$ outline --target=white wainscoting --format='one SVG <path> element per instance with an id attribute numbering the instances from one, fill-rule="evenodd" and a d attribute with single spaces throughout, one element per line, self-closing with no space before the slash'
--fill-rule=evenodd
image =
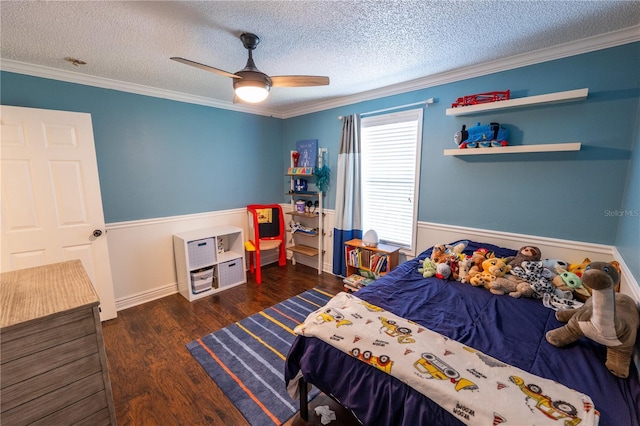
<path id="1" fill-rule="evenodd" d="M 247 218 L 245 208 L 146 220 L 112 223 L 106 225 L 117 311 L 176 293 L 177 287 L 172 238 L 173 234 L 190 230 L 223 225 L 233 225 L 243 228 L 247 239 Z M 485 242 L 517 250 L 524 245 L 534 245 L 540 248 L 544 258 L 559 258 L 576 263 L 586 258 L 605 261 L 617 260 L 622 266 L 622 291 L 640 302 L 640 287 L 615 247 L 611 246 L 511 233 L 424 222 L 418 222 L 417 254 L 436 244 L 451 242 L 462 239 Z M 331 273 L 333 254 L 333 231 L 335 214 L 334 210 L 325 210 L 324 263 L 324 272 Z M 278 261 L 274 252 L 273 256 L 263 256 L 262 265 Z M 315 268 L 316 264 L 312 259 L 307 262 L 299 256 L 299 262 Z M 285 213 L 292 207 L 288 204 L 282 204 Z M 285 222 L 288 227 L 290 215 L 285 215 Z M 401 261 L 407 260 L 408 256 L 401 256 Z"/>
<path id="2" fill-rule="evenodd" d="M 177 233 L 198 229 L 224 225 L 243 227 L 246 240 L 247 226 L 246 209 L 235 209 L 223 211 L 146 220 L 112 223 L 106 225 L 116 301 L 116 309 L 120 310 L 157 299 L 178 292 L 177 285 L 172 236 Z"/>
<path id="3" fill-rule="evenodd" d="M 178 292 L 174 257 L 172 236 L 177 233 L 198 229 L 224 225 L 233 225 L 243 228 L 246 241 L 248 230 L 246 208 L 145 220 L 111 223 L 106 225 L 117 311 L 170 295 Z M 324 271 L 332 273 L 333 211 L 325 211 L 325 227 L 326 231 L 324 239 L 325 248 Z M 260 263 L 264 265 L 277 261 L 277 253 L 273 251 L 264 254 Z M 299 262 L 315 268 L 317 264 L 312 260 L 307 262 L 299 255 Z M 282 204 L 283 211 L 291 210 L 290 204 Z M 287 226 L 291 216 L 285 214 L 285 225 Z"/>

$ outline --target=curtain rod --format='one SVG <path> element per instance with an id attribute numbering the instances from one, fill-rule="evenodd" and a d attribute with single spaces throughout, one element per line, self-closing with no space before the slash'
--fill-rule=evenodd
<path id="1" fill-rule="evenodd" d="M 422 101 L 417 102 L 398 106 L 362 113 L 361 112 L 360 116 L 364 115 L 368 115 L 378 113 L 409 107 L 414 106 L 425 104 L 425 105 L 432 104 L 436 102 L 434 98 L 429 98 L 429 99 Z M 344 116 L 338 116 L 338 120 L 342 120 Z"/>

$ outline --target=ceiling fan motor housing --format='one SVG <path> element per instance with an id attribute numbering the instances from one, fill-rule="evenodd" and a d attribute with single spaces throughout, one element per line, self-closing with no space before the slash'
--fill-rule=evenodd
<path id="1" fill-rule="evenodd" d="M 256 83 L 260 83 L 260 84 L 265 86 L 266 90 L 270 90 L 272 83 L 271 78 L 267 75 L 259 71 L 247 70 L 240 70 L 234 74 L 242 78 L 238 79 L 234 79 L 233 84 L 234 90 L 238 87 L 249 86 L 256 86 Z"/>

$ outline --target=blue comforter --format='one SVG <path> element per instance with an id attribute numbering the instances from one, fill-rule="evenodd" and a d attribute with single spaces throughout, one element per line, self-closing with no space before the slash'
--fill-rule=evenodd
<path id="1" fill-rule="evenodd" d="M 546 341 L 545 333 L 562 325 L 554 316 L 554 311 L 545 307 L 537 299 L 517 299 L 507 296 L 495 296 L 485 289 L 453 281 L 442 280 L 434 277 L 426 279 L 417 271 L 421 261 L 432 252 L 428 249 L 418 257 L 399 266 L 391 273 L 357 292 L 358 297 L 512 365 L 542 377 L 554 380 L 590 396 L 601 415 L 600 425 L 640 425 L 640 383 L 636 370 L 631 367 L 630 378 L 624 379 L 615 378 L 604 366 L 606 351 L 604 347 L 585 338 L 565 348 L 555 348 Z M 298 336 L 293 344 L 285 365 L 285 378 L 288 383 L 301 369 L 305 379 L 333 397 L 350 410 L 366 425 L 460 425 L 459 421 L 428 398 L 392 377 L 348 355 L 317 339 Z M 470 242 L 465 252 L 469 254 L 481 247 L 494 251 L 498 257 L 515 256 L 515 251 L 488 244 Z"/>

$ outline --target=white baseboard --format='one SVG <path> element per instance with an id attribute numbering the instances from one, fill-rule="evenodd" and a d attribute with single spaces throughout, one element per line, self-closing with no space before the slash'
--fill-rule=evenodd
<path id="1" fill-rule="evenodd" d="M 178 283 L 173 283 L 160 287 L 154 288 L 148 291 L 125 297 L 117 300 L 116 303 L 116 310 L 118 311 L 139 305 L 177 293 L 178 293 Z"/>

